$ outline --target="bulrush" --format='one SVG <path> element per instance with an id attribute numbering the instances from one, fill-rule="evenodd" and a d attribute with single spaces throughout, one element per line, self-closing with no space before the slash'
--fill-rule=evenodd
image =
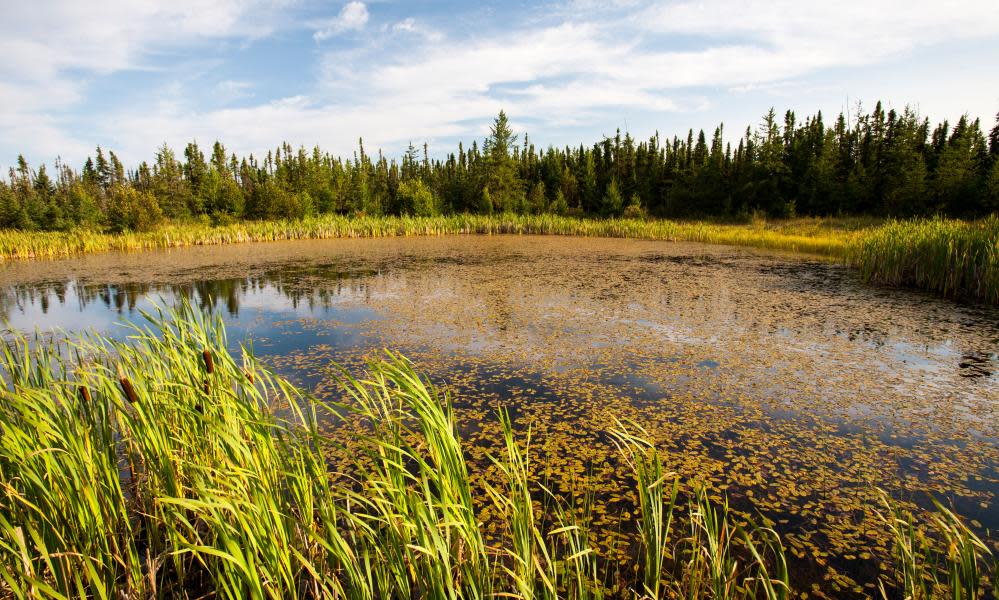
<path id="1" fill-rule="evenodd" d="M 123 369 L 119 363 L 117 366 L 118 379 L 121 387 L 127 400 L 132 404 L 138 404 L 138 398 L 134 387 L 132 383 L 125 374 Z"/>

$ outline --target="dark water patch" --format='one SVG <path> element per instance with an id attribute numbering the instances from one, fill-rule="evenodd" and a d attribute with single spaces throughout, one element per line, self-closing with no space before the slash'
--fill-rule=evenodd
<path id="1" fill-rule="evenodd" d="M 976 352 L 969 352 L 962 355 L 958 365 L 961 377 L 972 378 L 989 377 L 995 372 L 997 361 L 997 354 L 993 353 L 988 354 Z"/>

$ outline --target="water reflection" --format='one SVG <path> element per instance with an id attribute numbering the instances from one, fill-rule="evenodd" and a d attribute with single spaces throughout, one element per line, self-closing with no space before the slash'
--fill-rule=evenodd
<path id="1" fill-rule="evenodd" d="M 162 298 L 170 302 L 185 299 L 205 310 L 212 311 L 221 310 L 231 317 L 238 317 L 241 304 L 249 297 L 273 294 L 287 301 L 292 309 L 303 307 L 310 310 L 330 307 L 346 296 L 354 298 L 365 295 L 368 288 L 365 276 L 326 269 L 310 269 L 309 276 L 321 278 L 322 286 L 309 287 L 301 274 L 290 269 L 279 272 L 270 272 L 258 277 L 206 280 L 180 284 L 163 284 L 143 282 L 105 283 L 82 283 L 76 280 L 12 285 L 0 288 L 0 318 L 16 325 L 33 322 L 44 324 L 51 312 L 88 312 L 96 304 L 119 315 L 134 315 L 140 307 L 148 306 L 151 298 Z"/>

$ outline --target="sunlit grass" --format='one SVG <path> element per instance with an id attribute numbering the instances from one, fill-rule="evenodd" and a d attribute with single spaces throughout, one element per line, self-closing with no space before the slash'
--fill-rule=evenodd
<path id="1" fill-rule="evenodd" d="M 223 323 L 185 306 L 154 314 L 123 343 L 93 335 L 74 341 L 9 336 L 0 351 L 0 597 L 32 598 L 121 597 L 321 598 L 601 598 L 609 585 L 627 596 L 718 599 L 790 597 L 789 566 L 778 534 L 754 525 L 694 484 L 679 483 L 638 424 L 608 424 L 635 486 L 637 515 L 622 513 L 622 530 L 637 532 L 635 564 L 616 565 L 598 555 L 589 526 L 594 494 L 555 491 L 533 477 L 530 428 L 517 432 L 508 414 L 500 410 L 501 452 L 491 458 L 498 478 L 477 491 L 448 395 L 432 385 L 403 357 L 388 353 L 358 378 L 342 373 L 343 403 L 323 406 L 259 364 L 245 347 L 237 357 L 228 351 Z M 923 580 L 954 598 L 974 598 L 990 592 L 990 550 L 952 513 L 939 504 L 927 530 L 891 503 L 884 523 L 895 535 L 899 587 L 911 592 Z M 324 448 L 336 441 L 319 434 L 318 417 L 340 420 L 351 436 L 349 459 L 332 462 Z M 483 536 L 485 513 L 474 498 L 483 495 L 502 534 L 494 541 Z M 688 533 L 673 524 L 685 503 Z"/>
<path id="2" fill-rule="evenodd" d="M 771 223 L 760 221 L 747 224 L 734 224 L 633 219 L 588 219 L 547 215 L 525 215 L 507 214 L 490 216 L 465 214 L 433 217 L 381 217 L 324 215 L 293 221 L 247 221 L 226 225 L 213 226 L 196 223 L 166 225 L 152 232 L 105 233 L 92 231 L 48 232 L 0 231 L 0 257 L 7 259 L 20 258 L 46 258 L 107 251 L 126 251 L 199 245 L 214 245 L 256 241 L 473 234 L 536 234 L 634 238 L 744 245 L 834 255 L 842 254 L 852 236 L 851 222 L 808 219 Z"/>
<path id="3" fill-rule="evenodd" d="M 859 268 L 863 277 L 884 284 L 921 288 L 949 297 L 967 298 L 993 304 L 999 303 L 999 214 L 974 222 L 945 219 L 892 221 L 866 232 L 851 244 L 848 261 Z"/>
<path id="4" fill-rule="evenodd" d="M 922 520 L 892 500 L 884 491 L 880 491 L 883 508 L 879 515 L 891 534 L 893 543 L 895 584 L 905 597 L 914 600 L 931 600 L 935 598 L 948 598 L 952 600 L 973 600 L 987 593 L 987 579 L 990 568 L 992 579 L 999 575 L 991 552 L 982 540 L 969 529 L 962 519 L 937 501 L 933 501 L 935 511 L 926 519 Z M 990 586 L 993 596 L 999 589 L 994 580 Z M 882 597 L 889 598 L 882 585 Z"/>

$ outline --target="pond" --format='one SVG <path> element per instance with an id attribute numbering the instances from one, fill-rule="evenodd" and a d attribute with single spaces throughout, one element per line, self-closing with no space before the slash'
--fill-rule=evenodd
<path id="1" fill-rule="evenodd" d="M 508 406 L 519 429 L 532 428 L 537 462 L 555 486 L 568 487 L 581 478 L 605 483 L 622 477 L 606 432 L 616 417 L 640 423 L 666 454 L 668 468 L 705 485 L 782 533 L 799 589 L 836 597 L 871 592 L 889 543 L 876 516 L 878 488 L 925 507 L 934 496 L 964 516 L 981 535 L 999 529 L 999 311 L 936 299 L 920 293 L 865 286 L 849 268 L 800 255 L 718 246 L 632 240 L 518 236 L 451 237 L 277 242 L 0 264 L 0 312 L 15 329 L 93 329 L 116 336 L 126 335 L 120 321 L 140 319 L 140 310 L 186 297 L 223 314 L 233 344 L 245 341 L 274 368 L 324 399 L 338 397 L 332 363 L 355 370 L 387 348 L 400 351 L 452 392 L 463 436 L 477 457 L 498 441 L 495 409 Z M 607 496 L 608 514 L 597 517 L 612 541 L 616 514 L 631 509 L 625 497 Z"/>

